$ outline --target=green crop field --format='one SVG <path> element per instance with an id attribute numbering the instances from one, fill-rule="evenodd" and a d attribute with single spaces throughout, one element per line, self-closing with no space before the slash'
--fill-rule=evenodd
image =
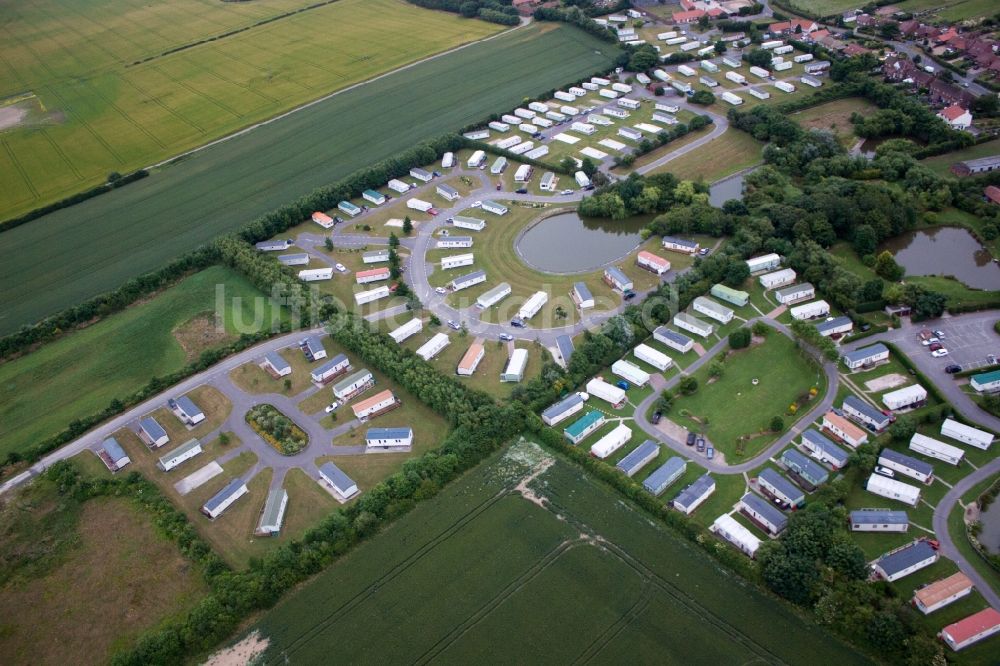
<path id="1" fill-rule="evenodd" d="M 419 8 L 399 0 L 343 0 L 307 8 L 307 0 L 267 0 L 248 3 L 207 2 L 192 0 L 140 4 L 138 0 L 37 0 L 5 6 L 5 51 L 0 63 L 0 99 L 19 100 L 6 109 L 12 128 L 2 136 L 0 172 L 6 174 L 0 193 L 0 217 L 11 216 L 104 181 L 110 171 L 128 172 L 177 154 L 331 92 L 439 52 L 499 32 L 500 26 Z M 244 31 L 163 56 L 167 51 L 221 35 L 237 28 Z M 276 18 L 260 26 L 253 23 Z"/>
<path id="2" fill-rule="evenodd" d="M 151 377 L 176 371 L 206 347 L 233 339 L 242 326 L 236 318 L 248 323 L 254 322 L 254 298 L 261 295 L 244 279 L 226 268 L 214 267 L 197 273 L 148 301 L 79 331 L 74 332 L 23 357 L 0 364 L 0 458 L 13 451 L 22 451 L 37 442 L 61 431 L 72 421 L 103 409 L 115 398 L 126 397 L 143 386 Z M 209 325 L 205 314 L 213 312 L 216 304 L 216 285 L 224 285 L 228 303 L 226 328 L 221 332 Z M 241 297 L 238 313 L 229 297 Z M 270 321 L 270 306 L 264 305 L 262 311 Z"/>
<path id="3" fill-rule="evenodd" d="M 865 4 L 859 0 L 788 0 L 788 4 L 793 8 L 797 8 L 810 13 L 816 16 L 831 16 L 840 14 L 845 11 L 858 8 Z"/>
<path id="4" fill-rule="evenodd" d="M 136 183 L 4 233 L 0 251 L 0 335 L 113 287 L 225 232 L 232 231 L 261 214 L 369 164 L 404 150 L 421 141 L 516 105 L 527 95 L 536 95 L 610 65 L 619 49 L 568 25 L 535 24 L 370 82 L 234 139 L 216 145 L 169 166 Z"/>
<path id="5" fill-rule="evenodd" d="M 771 331 L 763 344 L 732 353 L 724 360 L 724 374 L 710 385 L 707 366 L 695 374 L 699 385 L 695 395 L 678 397 L 666 417 L 691 430 L 703 431 L 716 448 L 724 454 L 730 463 L 753 456 L 778 436 L 767 432 L 772 416 L 781 416 L 788 427 L 795 418 L 786 414 L 791 403 L 815 386 L 819 391 L 818 400 L 825 388 L 825 378 L 819 370 L 804 359 L 791 340 L 776 331 Z M 746 445 L 742 456 L 737 453 L 737 437 L 748 435 L 753 437 Z M 803 414 L 810 408 L 808 403 L 799 410 Z M 756 386 L 751 382 L 755 377 L 759 381 Z"/>
<path id="6" fill-rule="evenodd" d="M 704 554 L 624 504 L 613 492 L 562 461 L 555 461 L 534 444 L 521 443 L 473 471 L 436 498 L 416 508 L 392 528 L 322 574 L 263 617 L 254 628 L 270 644 L 260 663 L 309 663 L 322 661 L 335 651 L 344 662 L 563 663 L 593 659 L 600 663 L 799 663 L 820 652 L 827 663 L 862 664 L 866 660 L 784 606 L 718 569 Z"/>
<path id="7" fill-rule="evenodd" d="M 746 168 L 762 162 L 763 144 L 744 132 L 730 128 L 720 136 L 698 149 L 670 161 L 654 170 L 654 173 L 671 173 L 680 179 L 689 180 L 703 179 L 708 182 L 713 182 Z M 667 152 L 674 149 L 673 144 L 669 144 L 663 149 Z"/>

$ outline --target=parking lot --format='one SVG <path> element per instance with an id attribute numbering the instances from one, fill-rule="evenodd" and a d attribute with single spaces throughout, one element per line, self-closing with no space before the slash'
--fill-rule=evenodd
<path id="1" fill-rule="evenodd" d="M 894 341 L 912 356 L 924 356 L 919 365 L 942 369 L 951 364 L 960 365 L 963 370 L 975 369 L 987 365 L 987 356 L 991 354 L 1000 355 L 1000 340 L 993 329 L 993 320 L 989 317 L 935 320 L 928 329 L 944 333 L 945 337 L 939 341 L 948 351 L 948 355 L 938 358 L 932 357 L 927 347 L 922 345 L 916 335 L 923 329 L 916 326 L 903 328 Z"/>

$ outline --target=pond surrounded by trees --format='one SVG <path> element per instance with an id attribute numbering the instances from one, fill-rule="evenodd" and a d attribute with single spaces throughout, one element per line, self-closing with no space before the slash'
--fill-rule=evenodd
<path id="1" fill-rule="evenodd" d="M 951 276 L 971 288 L 989 290 L 1000 289 L 1000 266 L 993 259 L 990 253 L 968 230 L 958 227 L 939 227 L 930 229 L 907 232 L 886 242 L 882 248 L 893 253 L 897 262 L 905 268 L 907 274 L 913 276 Z"/>
<path id="2" fill-rule="evenodd" d="M 566 212 L 544 218 L 526 229 L 515 241 L 515 249 L 521 259 L 531 267 L 541 271 L 556 273 L 573 273 L 590 271 L 628 255 L 642 243 L 641 229 L 649 222 L 647 217 L 633 218 L 622 221 L 582 218 L 575 212 Z"/>

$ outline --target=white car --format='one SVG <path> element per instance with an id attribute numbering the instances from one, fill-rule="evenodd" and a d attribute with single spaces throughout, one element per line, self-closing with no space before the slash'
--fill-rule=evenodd
<path id="1" fill-rule="evenodd" d="M 340 263 L 336 263 L 335 266 L 336 270 L 342 273 L 344 273 L 348 272 L 346 267 Z"/>
<path id="2" fill-rule="evenodd" d="M 570 195 L 574 193 L 574 190 L 569 189 L 565 189 L 560 192 L 561 195 Z"/>
<path id="3" fill-rule="evenodd" d="M 325 413 L 329 414 L 336 410 L 340 405 L 339 401 L 335 401 L 329 405 L 325 408 Z"/>
<path id="4" fill-rule="evenodd" d="M 928 346 L 934 343 L 940 342 L 940 340 L 936 337 L 931 337 L 921 343 L 924 346 Z"/>
<path id="5" fill-rule="evenodd" d="M 435 289 L 435 293 L 443 295 L 447 293 L 447 289 L 443 287 L 436 287 Z"/>
<path id="6" fill-rule="evenodd" d="M 476 208 L 483 206 L 481 201 L 474 201 L 471 205 L 471 207 Z"/>
<path id="7" fill-rule="evenodd" d="M 949 353 L 947 349 L 942 348 L 935 351 L 931 352 L 932 357 L 938 358 L 947 356 Z"/>

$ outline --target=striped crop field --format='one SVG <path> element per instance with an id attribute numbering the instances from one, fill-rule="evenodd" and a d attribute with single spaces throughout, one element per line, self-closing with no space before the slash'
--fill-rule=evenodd
<path id="1" fill-rule="evenodd" d="M 718 568 L 705 554 L 622 502 L 613 492 L 566 462 L 554 460 L 535 444 L 522 442 L 482 465 L 307 584 L 263 616 L 253 628 L 269 646 L 258 663 L 319 663 L 333 653 L 343 662 L 416 663 L 524 663 L 801 664 L 822 654 L 821 663 L 848 665 L 866 663 L 865 659 L 784 605 Z"/>
<path id="2" fill-rule="evenodd" d="M 559 24 L 533 24 L 374 80 L 157 170 L 148 178 L 0 234 L 0 335 L 116 286 L 262 214 L 356 170 L 407 149 L 417 143 L 518 105 L 525 96 L 537 95 L 611 65 L 618 54 L 618 47 L 602 42 L 575 28 Z"/>
<path id="3" fill-rule="evenodd" d="M 174 0 L 151 3 L 140 0 L 32 0 L 4 5 L 0 37 L 5 45 L 0 60 L 0 116 L 0 144 L 0 219 L 7 218 L 104 181 L 109 172 L 127 172 L 177 154 L 331 92 L 449 48 L 494 34 L 501 26 L 419 8 L 400 0 L 337 0 L 326 4 L 300 0 L 255 0 L 251 2 L 221 2 L 217 0 Z"/>

